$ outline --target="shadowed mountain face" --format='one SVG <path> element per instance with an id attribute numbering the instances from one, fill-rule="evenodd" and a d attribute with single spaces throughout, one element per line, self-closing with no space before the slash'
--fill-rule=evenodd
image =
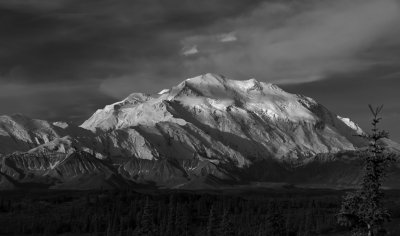
<path id="1" fill-rule="evenodd" d="M 156 95 L 132 94 L 122 101 L 107 106 L 97 111 L 78 128 L 62 122 L 51 123 L 19 116 L 0 116 L 0 150 L 2 154 L 0 168 L 1 173 L 0 184 L 4 188 L 23 186 L 39 186 L 47 188 L 81 188 L 120 187 L 137 183 L 151 183 L 163 187 L 199 188 L 237 182 L 284 182 L 298 184 L 311 184 L 315 186 L 349 186 L 359 182 L 361 166 L 357 150 L 366 144 L 355 135 L 364 132 L 349 119 L 337 116 L 311 98 L 288 93 L 274 85 L 259 82 L 253 79 L 245 81 L 230 80 L 220 75 L 208 74 L 186 80 L 171 89 L 165 89 Z"/>

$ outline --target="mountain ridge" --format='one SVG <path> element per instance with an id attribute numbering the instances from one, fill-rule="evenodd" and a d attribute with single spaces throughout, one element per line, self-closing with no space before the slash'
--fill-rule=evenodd
<path id="1" fill-rule="evenodd" d="M 311 98 L 301 95 L 287 93 L 276 85 L 264 83 L 253 79 L 241 81 L 233 80 L 214 74 L 206 74 L 185 80 L 176 86 L 153 95 L 141 93 L 133 93 L 123 100 L 106 106 L 98 110 L 79 127 L 61 122 L 53 123 L 25 118 L 8 116 L 0 116 L 0 147 L 0 151 L 3 155 L 0 170 L 3 174 L 17 182 L 40 182 L 52 187 L 61 186 L 83 186 L 90 189 L 90 182 L 95 186 L 110 186 L 152 183 L 161 187 L 193 187 L 194 183 L 213 180 L 217 182 L 270 181 L 284 180 L 290 182 L 297 182 L 296 178 L 303 179 L 305 183 L 316 181 L 315 176 L 308 176 L 304 169 L 319 163 L 329 169 L 329 165 L 346 167 L 349 171 L 335 184 L 336 172 L 326 176 L 318 172 L 320 182 L 326 178 L 330 184 L 352 185 L 359 180 L 354 175 L 354 168 L 347 166 L 337 159 L 329 156 L 350 156 L 357 153 L 360 148 L 366 145 L 365 141 L 356 136 L 364 131 L 349 119 L 338 116 Z M 52 175 L 54 167 L 37 164 L 55 156 L 59 163 L 71 155 L 76 156 L 74 164 L 62 167 L 65 173 L 76 173 L 65 178 L 58 175 Z M 11 186 L 4 176 L 0 181 Z M 97 170 L 105 170 L 105 175 Z M 28 153 L 30 158 L 24 157 Z"/>

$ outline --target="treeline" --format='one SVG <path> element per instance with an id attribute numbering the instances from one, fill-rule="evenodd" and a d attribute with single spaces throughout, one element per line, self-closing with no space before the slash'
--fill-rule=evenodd
<path id="1" fill-rule="evenodd" d="M 164 236 L 187 235 L 217 236 L 238 235 L 276 235 L 280 236 L 297 235 L 303 236 L 314 235 L 320 235 L 341 230 L 336 223 L 336 215 L 340 202 L 340 196 L 319 196 L 313 197 L 303 196 L 276 196 L 272 197 L 258 196 L 249 197 L 208 194 L 181 193 L 177 192 L 157 194 L 144 194 L 131 191 L 102 191 L 70 194 L 62 194 L 32 197 L 26 196 L 20 198 L 0 197 L 0 235 L 102 235 L 106 236 L 145 235 L 160 235 Z"/>

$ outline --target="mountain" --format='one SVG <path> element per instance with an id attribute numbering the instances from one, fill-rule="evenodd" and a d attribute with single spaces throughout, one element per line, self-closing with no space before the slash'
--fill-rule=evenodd
<path id="1" fill-rule="evenodd" d="M 171 89 L 165 89 L 154 95 L 134 93 L 123 100 L 98 110 L 79 127 L 61 122 L 52 123 L 27 118 L 20 115 L 0 117 L 0 151 L 3 155 L 0 170 L 3 176 L 0 180 L 6 186 L 17 186 L 22 183 L 33 183 L 52 188 L 74 188 L 117 187 L 135 184 L 151 184 L 162 187 L 197 188 L 219 186 L 230 183 L 257 182 L 282 182 L 298 184 L 349 186 L 358 182 L 360 165 L 351 164 L 359 161 L 358 150 L 367 144 L 356 135 L 364 133 L 360 127 L 349 119 L 336 115 L 311 98 L 285 92 L 276 85 L 260 82 L 254 79 L 242 81 L 231 80 L 219 75 L 205 74 L 184 81 Z M 398 145 L 392 142 L 391 146 Z"/>
<path id="2" fill-rule="evenodd" d="M 55 138 L 60 137 L 60 133 L 56 131 L 57 127 L 53 125 L 46 121 L 40 120 L 36 120 L 20 115 L 15 115 L 11 116 L 0 116 L 0 153 L 9 153 L 15 151 L 27 151 L 36 146 L 46 143 Z"/>
<path id="3" fill-rule="evenodd" d="M 80 126 L 91 130 L 99 129 L 104 131 L 128 129 L 132 127 L 153 143 L 161 143 L 153 138 L 159 139 L 164 143 L 187 140 L 183 142 L 189 145 L 190 152 L 178 155 L 185 159 L 190 159 L 194 153 L 199 154 L 202 148 L 212 149 L 213 155 L 220 156 L 219 152 L 224 151 L 241 166 L 257 159 L 264 159 L 266 155 L 275 158 L 306 158 L 322 152 L 336 152 L 340 150 L 353 150 L 362 144 L 354 135 L 363 131 L 349 120 L 336 116 L 312 99 L 307 97 L 287 93 L 275 85 L 258 82 L 253 79 L 245 81 L 230 80 L 218 75 L 207 74 L 202 76 L 188 79 L 169 90 L 164 90 L 159 96 L 153 97 L 149 95 L 136 93 L 132 94 L 122 101 L 108 106 L 98 111 Z M 201 157 L 209 159 L 212 155 L 205 154 Z M 204 145 L 203 139 L 207 140 L 209 145 Z"/>

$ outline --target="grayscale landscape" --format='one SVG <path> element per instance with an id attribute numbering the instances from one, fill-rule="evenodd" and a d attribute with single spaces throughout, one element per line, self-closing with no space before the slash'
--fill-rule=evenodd
<path id="1" fill-rule="evenodd" d="M 350 235 L 355 236 L 400 235 L 400 103 L 400 42 L 400 0 L 343 0 L 333 1 L 237 0 L 197 1 L 192 0 L 146 1 L 0 0 L 0 163 L 0 235 L 140 235 L 275 236 Z"/>

